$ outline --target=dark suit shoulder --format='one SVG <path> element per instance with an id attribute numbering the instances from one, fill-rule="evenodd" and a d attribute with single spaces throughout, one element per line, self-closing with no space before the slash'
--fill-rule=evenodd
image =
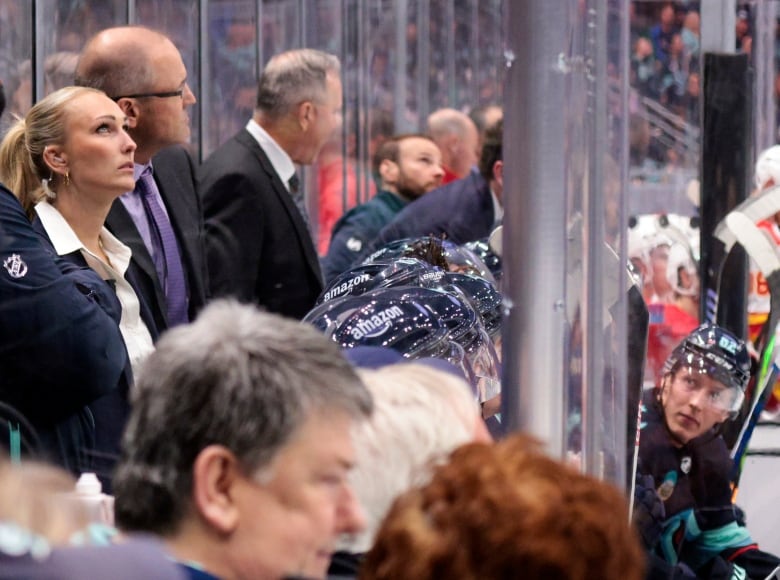
<path id="1" fill-rule="evenodd" d="M 493 216 L 492 199 L 488 185 L 482 176 L 472 173 L 465 178 L 450 183 L 433 190 L 407 205 L 378 235 L 370 245 L 368 252 L 378 249 L 390 242 L 400 239 L 443 234 L 457 243 L 462 243 L 488 235 Z"/>
<path id="2" fill-rule="evenodd" d="M 262 305 L 270 311 L 300 319 L 313 305 L 322 288 L 320 267 L 310 234 L 289 192 L 274 170 L 266 154 L 245 128 L 221 146 L 204 162 L 199 173 L 199 186 L 203 197 L 206 247 L 212 296 L 229 295 Z"/>

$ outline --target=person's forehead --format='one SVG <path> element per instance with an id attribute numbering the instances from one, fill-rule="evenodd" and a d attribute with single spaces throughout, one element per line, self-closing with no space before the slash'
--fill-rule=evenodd
<path id="1" fill-rule="evenodd" d="M 678 371 L 678 376 L 687 376 L 695 378 L 704 386 L 711 388 L 717 388 L 724 389 L 729 388 L 719 380 L 713 377 L 708 370 L 685 364 L 683 364 Z"/>
<path id="2" fill-rule="evenodd" d="M 440 154 L 439 148 L 429 139 L 422 137 L 409 137 L 398 142 L 401 155 L 406 156 L 411 156 L 423 153 L 427 153 L 438 157 Z"/>
<path id="3" fill-rule="evenodd" d="M 151 52 L 149 62 L 154 74 L 159 79 L 168 80 L 177 84 L 183 82 L 187 76 L 187 72 L 179 51 L 169 40 L 166 39 L 159 42 Z"/>
<path id="4" fill-rule="evenodd" d="M 79 96 L 73 99 L 68 103 L 66 111 L 66 118 L 68 121 L 82 124 L 89 124 L 99 118 L 106 116 L 115 116 L 118 120 L 122 120 L 126 117 L 117 104 L 107 97 L 101 94 L 93 93 L 88 93 Z"/>
<path id="5" fill-rule="evenodd" d="M 329 413 L 323 412 L 315 412 L 307 416 L 288 442 L 278 453 L 279 463 L 290 462 L 314 466 L 335 465 L 343 464 L 348 467 L 352 465 L 354 453 L 351 436 L 354 422 L 348 415 L 338 412 Z"/>
<path id="6" fill-rule="evenodd" d="M 336 100 L 340 103 L 342 99 L 342 83 L 339 75 L 334 72 L 328 72 L 326 76 L 326 88 L 328 96 L 332 99 Z"/>

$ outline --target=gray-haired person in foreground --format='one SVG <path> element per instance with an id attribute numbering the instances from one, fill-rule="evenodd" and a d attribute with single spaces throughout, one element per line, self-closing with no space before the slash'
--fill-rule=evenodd
<path id="1" fill-rule="evenodd" d="M 166 332 L 137 379 L 133 410 L 123 442 L 123 456 L 115 480 L 117 525 L 125 531 L 148 532 L 161 536 L 171 552 L 191 578 L 254 579 L 293 577 L 324 578 L 337 537 L 358 532 L 366 525 L 347 478 L 354 461 L 351 428 L 371 415 L 372 397 L 334 344 L 310 327 L 230 301 L 217 301 L 208 306 L 194 323 Z"/>

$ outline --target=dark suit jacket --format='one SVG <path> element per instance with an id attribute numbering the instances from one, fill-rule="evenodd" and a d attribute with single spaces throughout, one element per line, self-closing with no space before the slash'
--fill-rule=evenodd
<path id="1" fill-rule="evenodd" d="M 495 220 L 492 197 L 489 185 L 481 175 L 471 172 L 468 176 L 435 189 L 409 204 L 394 218 L 392 222 L 383 228 L 363 255 L 367 255 L 392 241 L 429 235 L 439 236 L 444 233 L 452 243 L 460 244 L 489 237 Z"/>
<path id="2" fill-rule="evenodd" d="M 232 296 L 264 306 L 268 311 L 300 319 L 312 308 L 322 289 L 322 279 L 317 255 L 309 232 L 289 192 L 273 168 L 267 156 L 249 132 L 243 129 L 214 152 L 202 166 L 199 175 L 199 185 L 203 202 L 210 291 L 211 296 Z"/>
<path id="3" fill-rule="evenodd" d="M 206 270 L 204 253 L 202 211 L 195 184 L 195 168 L 191 157 L 183 147 L 175 146 L 163 150 L 153 157 L 154 178 L 164 202 L 178 241 L 189 292 L 189 313 L 191 321 L 206 302 Z M 116 199 L 107 217 L 106 226 L 112 233 L 132 250 L 132 263 L 137 274 L 136 291 L 144 300 L 151 310 L 156 328 L 162 331 L 168 328 L 166 301 L 162 286 L 158 279 L 153 261 L 131 217 L 120 200 Z"/>

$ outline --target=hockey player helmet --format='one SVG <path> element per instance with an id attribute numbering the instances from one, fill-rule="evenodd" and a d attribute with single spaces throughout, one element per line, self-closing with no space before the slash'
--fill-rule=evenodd
<path id="1" fill-rule="evenodd" d="M 713 406 L 734 413 L 740 409 L 744 397 L 744 393 L 750 378 L 751 360 L 745 342 L 725 329 L 713 324 L 705 323 L 690 333 L 672 352 L 666 361 L 663 374 L 674 373 L 684 367 L 698 373 L 706 374 L 724 385 L 726 389 L 718 394 L 718 399 L 712 401 Z"/>
<path id="2" fill-rule="evenodd" d="M 429 279 L 435 280 L 441 277 L 445 271 L 419 259 L 411 258 L 394 258 L 359 265 L 349 269 L 338 276 L 330 282 L 317 300 L 317 305 L 340 297 L 360 295 L 375 289 L 405 285 L 418 285 Z"/>

